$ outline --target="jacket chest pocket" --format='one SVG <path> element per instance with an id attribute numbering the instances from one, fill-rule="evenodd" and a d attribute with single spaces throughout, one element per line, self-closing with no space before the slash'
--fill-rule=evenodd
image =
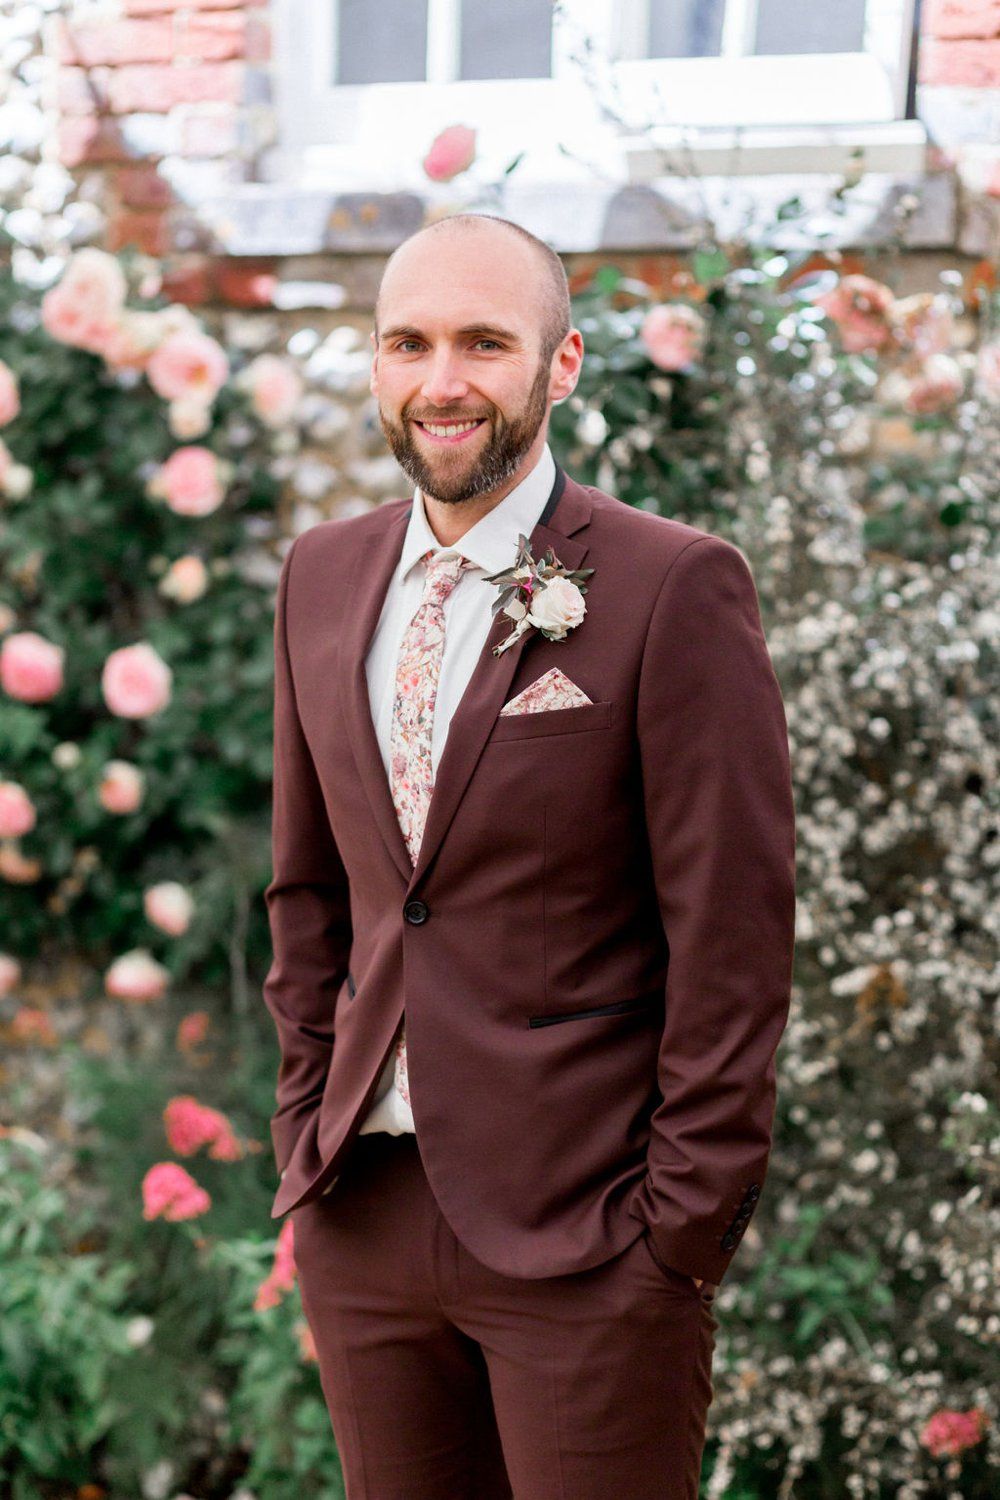
<path id="1" fill-rule="evenodd" d="M 509 741 L 548 736 L 568 735 L 611 728 L 614 704 L 609 700 L 600 701 L 568 707 L 525 712 L 498 716 L 491 732 L 488 743 L 493 744 Z"/>

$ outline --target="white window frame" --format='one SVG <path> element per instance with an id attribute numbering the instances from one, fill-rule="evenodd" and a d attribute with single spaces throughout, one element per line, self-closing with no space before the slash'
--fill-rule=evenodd
<path id="1" fill-rule="evenodd" d="M 861 148 L 867 170 L 904 173 L 922 170 L 927 136 L 920 121 L 904 119 L 915 0 L 867 0 L 863 51 L 853 53 L 753 56 L 746 53 L 755 28 L 758 0 L 728 0 L 720 57 L 651 60 L 639 55 L 647 30 L 649 0 L 561 0 L 553 16 L 553 77 L 542 79 L 457 80 L 459 0 L 429 0 L 427 80 L 332 87 L 338 0 L 275 0 L 278 141 L 264 168 L 270 177 L 304 187 L 374 192 L 427 191 L 430 185 L 420 163 L 434 136 L 447 125 L 460 122 L 477 128 L 478 162 L 486 176 L 498 176 L 520 150 L 527 152 L 516 173 L 519 182 L 566 181 L 600 172 L 616 183 L 647 181 L 677 170 L 681 147 L 685 170 L 729 175 L 850 170 Z M 608 121 L 578 63 L 589 37 L 602 96 L 612 103 L 625 125 Z"/>

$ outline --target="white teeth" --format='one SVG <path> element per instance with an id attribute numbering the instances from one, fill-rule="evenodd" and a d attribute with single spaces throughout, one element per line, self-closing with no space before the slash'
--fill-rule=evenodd
<path id="1" fill-rule="evenodd" d="M 439 436 L 453 436 L 471 429 L 479 425 L 478 421 L 461 424 L 447 426 L 433 425 L 425 423 L 420 424 L 431 434 Z"/>

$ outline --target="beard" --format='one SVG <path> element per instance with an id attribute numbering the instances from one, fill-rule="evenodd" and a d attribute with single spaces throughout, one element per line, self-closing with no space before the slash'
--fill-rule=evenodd
<path id="1" fill-rule="evenodd" d="M 439 502 L 456 504 L 492 493 L 513 478 L 546 419 L 548 404 L 549 361 L 541 361 L 523 410 L 509 421 L 501 414 L 485 418 L 486 440 L 483 446 L 468 455 L 462 454 L 460 444 L 452 454 L 442 446 L 432 458 L 414 434 L 413 422 L 404 415 L 402 422 L 396 422 L 379 406 L 380 423 L 388 444 L 399 467 L 422 493 Z"/>

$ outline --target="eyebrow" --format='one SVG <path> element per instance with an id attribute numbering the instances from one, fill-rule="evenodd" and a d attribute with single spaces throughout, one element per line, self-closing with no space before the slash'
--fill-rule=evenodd
<path id="1" fill-rule="evenodd" d="M 510 343 L 519 344 L 523 341 L 516 332 L 493 325 L 481 323 L 462 326 L 457 331 L 459 335 L 468 335 L 475 334 L 486 335 Z M 405 336 L 423 338 L 423 334 L 415 327 L 404 325 L 396 325 L 384 331 L 379 338 L 387 340 Z"/>

